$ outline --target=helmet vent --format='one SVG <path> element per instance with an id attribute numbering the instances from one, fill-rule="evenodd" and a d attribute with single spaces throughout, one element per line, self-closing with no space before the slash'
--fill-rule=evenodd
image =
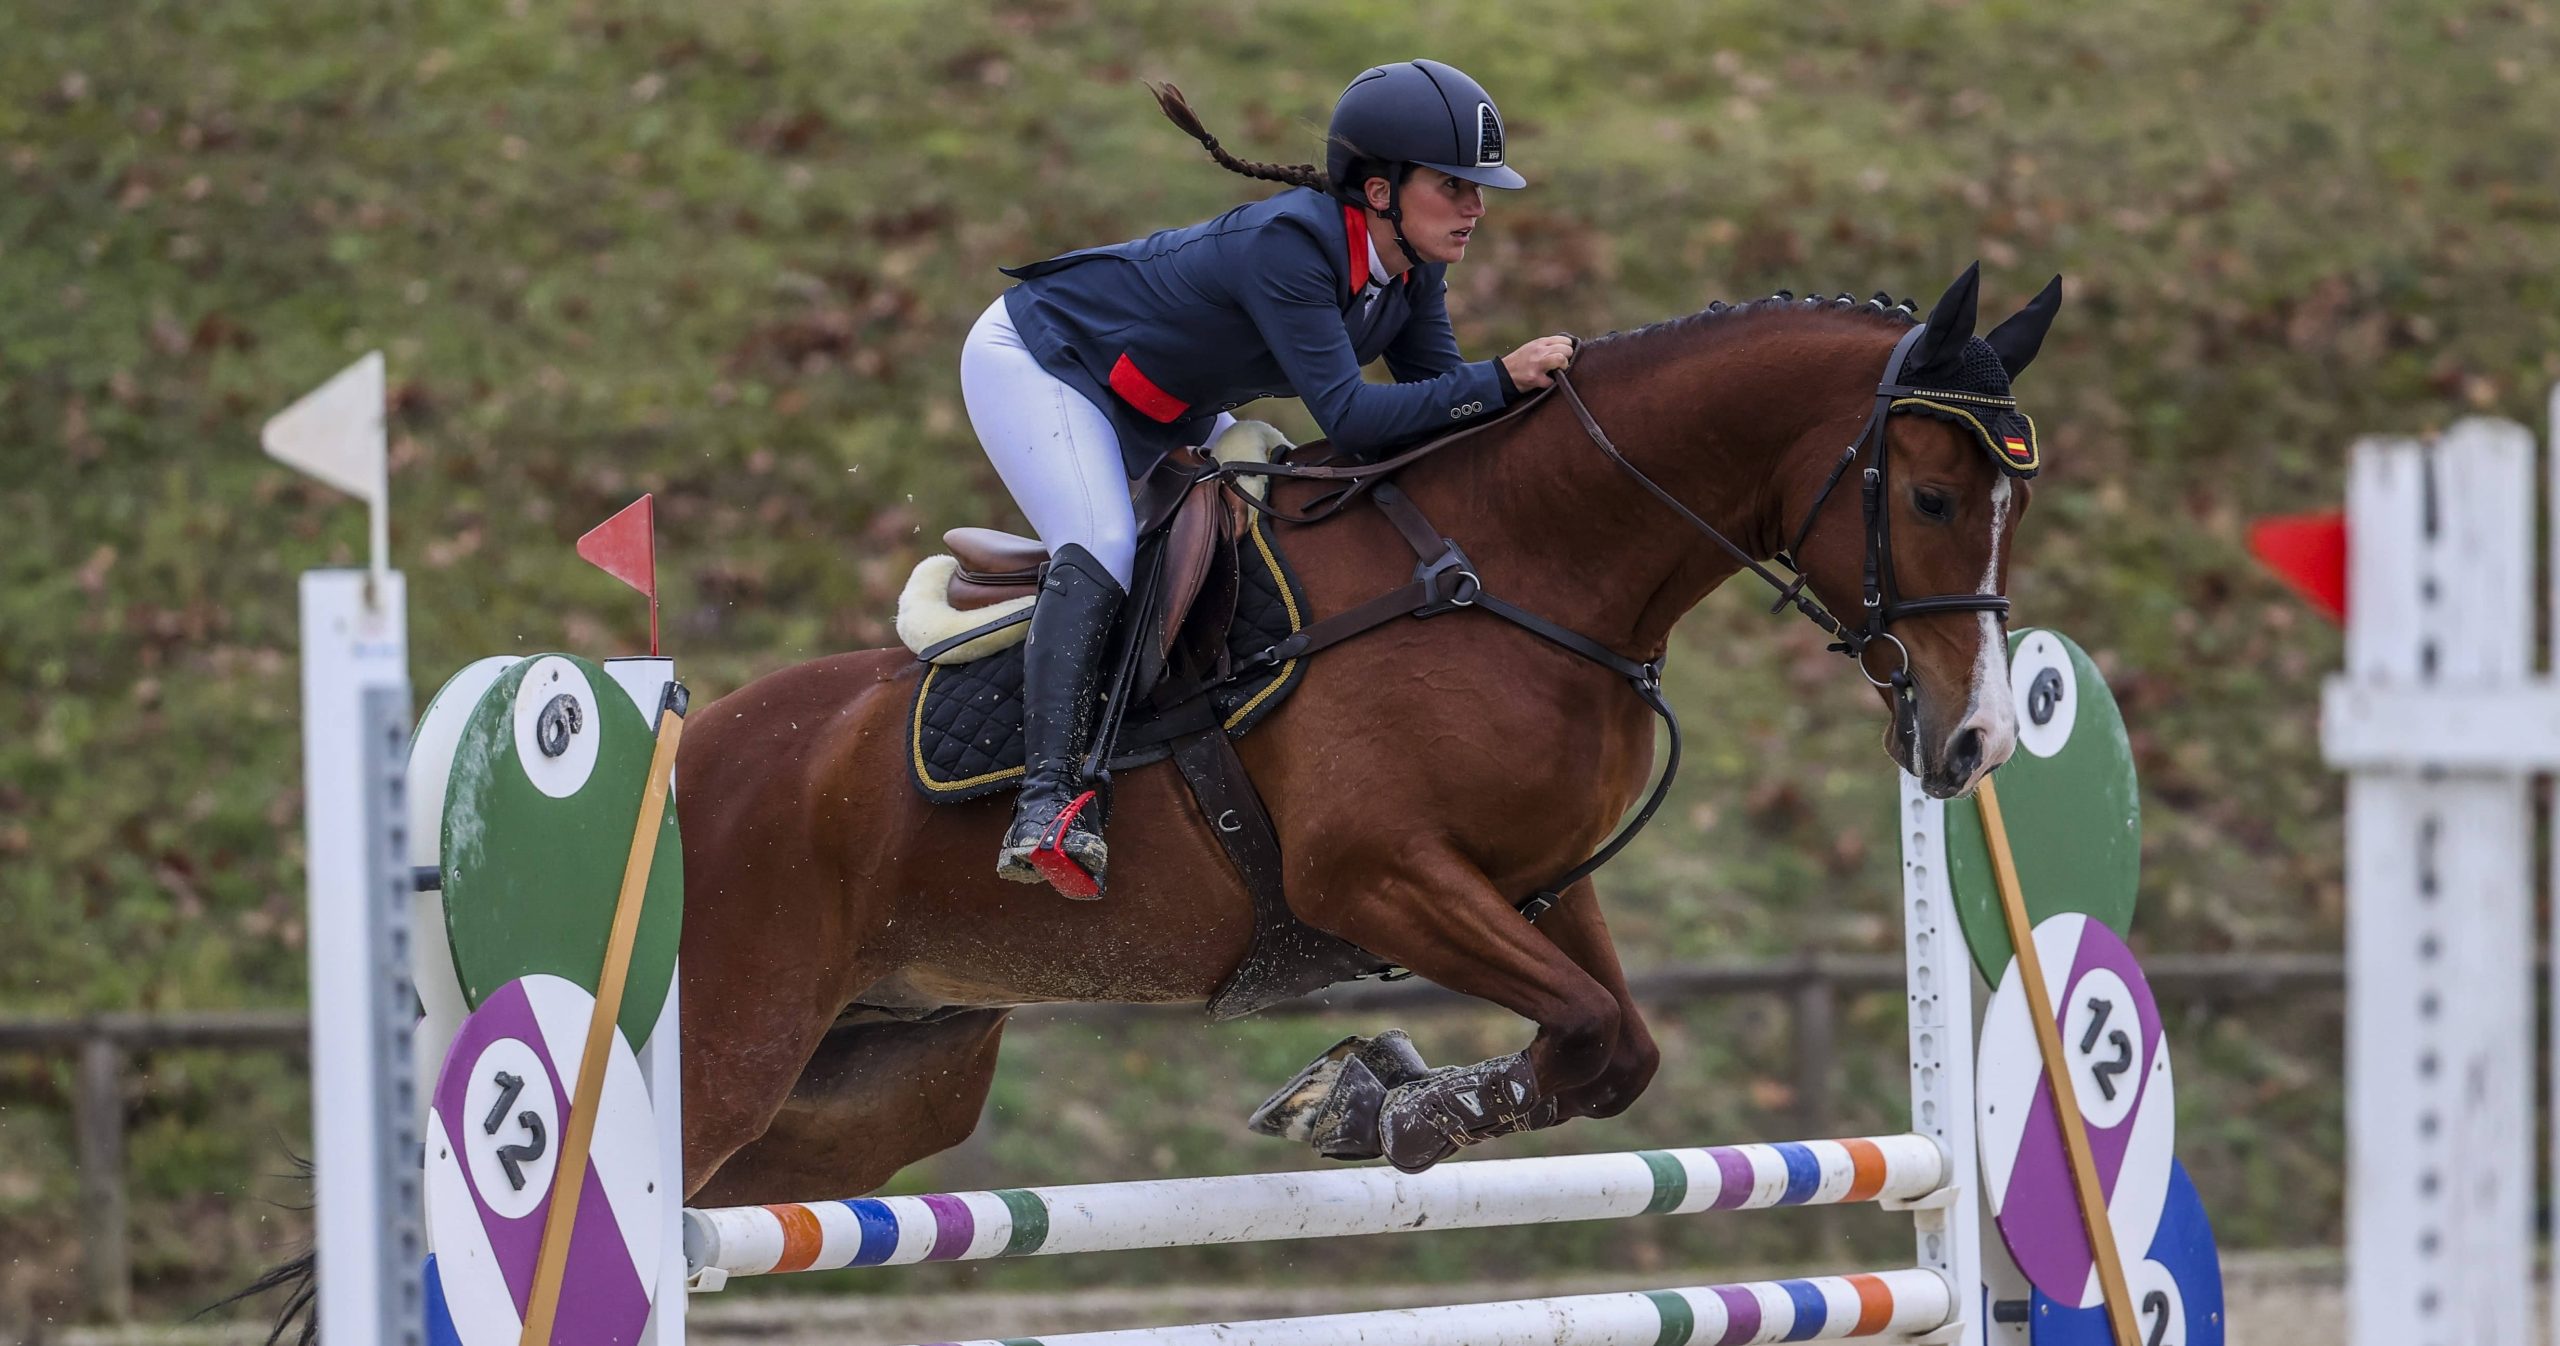
<path id="1" fill-rule="evenodd" d="M 1493 108 L 1489 103 L 1479 103 L 1479 148 L 1476 161 L 1479 165 L 1502 164 L 1504 147 L 1502 126 Z"/>

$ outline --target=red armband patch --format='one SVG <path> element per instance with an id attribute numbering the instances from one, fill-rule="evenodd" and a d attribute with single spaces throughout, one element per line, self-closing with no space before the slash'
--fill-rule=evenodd
<path id="1" fill-rule="evenodd" d="M 1147 377 L 1124 351 L 1111 369 L 1108 382 L 1111 389 L 1143 414 L 1160 423 L 1171 423 L 1183 417 L 1190 405 L 1167 392 Z"/>

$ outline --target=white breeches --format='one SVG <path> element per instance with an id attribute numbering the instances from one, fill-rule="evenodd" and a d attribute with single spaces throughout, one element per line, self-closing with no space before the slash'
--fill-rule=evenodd
<path id="1" fill-rule="evenodd" d="M 1046 371 L 1024 345 L 1000 296 L 976 321 L 964 342 L 960 364 L 963 399 L 971 424 L 997 472 L 1040 540 L 1053 552 L 1071 542 L 1085 547 L 1124 587 L 1130 580 L 1136 541 L 1136 525 L 1125 466 L 1111 420 L 1082 393 Z M 1209 439 L 1233 424 L 1233 416 L 1221 413 Z"/>

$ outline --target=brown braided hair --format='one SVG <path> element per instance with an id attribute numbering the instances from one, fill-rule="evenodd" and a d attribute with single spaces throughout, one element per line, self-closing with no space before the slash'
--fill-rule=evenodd
<path id="1" fill-rule="evenodd" d="M 1224 148 L 1215 135 L 1209 132 L 1178 87 L 1167 83 L 1147 85 L 1167 119 L 1204 146 L 1216 163 L 1232 172 L 1256 179 L 1309 188 L 1330 197 L 1343 198 L 1344 191 L 1329 179 L 1322 169 L 1312 164 L 1285 165 L 1241 160 Z M 1353 183 L 1365 184 L 1369 177 L 1389 175 L 1386 164 L 1360 157 L 1353 162 Z"/>

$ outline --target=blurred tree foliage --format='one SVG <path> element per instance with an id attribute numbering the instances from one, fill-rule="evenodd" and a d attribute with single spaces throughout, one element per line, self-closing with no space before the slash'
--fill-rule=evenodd
<path id="1" fill-rule="evenodd" d="M 570 539 L 642 490 L 659 492 L 672 648 L 704 695 L 803 656 L 886 641 L 895 589 L 941 528 L 1010 514 L 961 413 L 953 358 L 966 325 L 1002 284 L 994 266 L 1208 216 L 1253 191 L 1160 121 L 1138 82 L 1171 78 L 1249 158 L 1309 158 L 1333 93 L 1370 62 L 1426 53 L 1467 67 L 1501 96 L 1529 191 L 1500 198 L 1451 296 L 1463 344 L 1489 354 L 1546 330 L 1603 331 L 1781 287 L 1932 296 L 1973 258 L 2000 312 L 2059 270 L 2070 300 L 2024 391 L 2050 448 L 2014 584 L 2022 622 L 2066 628 L 2101 659 L 2136 729 L 2149 827 L 2139 945 L 2176 950 L 2327 947 L 2337 937 L 2337 791 L 2317 761 L 2312 704 L 2336 641 L 2250 568 L 2239 543 L 2247 517 L 2334 501 L 2344 448 L 2359 432 L 2421 432 L 2475 411 L 2532 418 L 2560 366 L 2560 94 L 2550 5 L 2163 0 L 2113 5 L 1845 0 L 1589 0 L 1566 7 L 1337 0 L 688 5 L 387 0 L 337 5 L 9 0 L 0 16 L 0 919 L 0 1008 L 45 1011 L 296 1003 L 302 981 L 292 575 L 357 556 L 357 514 L 257 456 L 255 424 L 362 350 L 387 349 L 394 378 L 395 560 L 410 572 L 418 689 L 486 652 L 632 649 L 644 619 L 625 591 L 571 559 Z M 1800 624 L 1761 619 L 1737 590 L 1692 620 L 1675 674 L 1697 746 L 1673 810 L 1608 877 L 1633 959 L 1896 946 L 1889 782 L 1872 702 Z M 1060 1028 L 1022 1035 L 983 1140 L 911 1180 L 1035 1181 L 1297 1162 L 1235 1136 L 1233 1117 L 1333 1029 L 1306 1024 L 1093 1039 Z M 133 1100 L 141 1254 L 156 1303 L 177 1308 L 287 1242 L 299 1219 L 258 1205 L 301 1126 L 301 1085 L 277 1062 L 168 1057 Z M 2236 1243 L 2327 1239 L 2337 1221 L 2334 1005 L 2184 1027 L 2185 1151 Z M 1121 1263 L 1102 1275 L 1387 1275 L 1804 1250 L 1757 1231 L 1612 1228 L 1342 1254 L 1210 1252 Z M 1792 1069 L 1754 1007 L 1684 1017 L 1670 1070 L 1636 1117 L 1540 1139 L 1575 1146 L 1769 1133 Z M 0 1301 L 58 1302 L 72 1282 L 63 1066 L 0 1064 Z M 1896 1126 L 1898 1010 L 1888 998 L 1849 1023 L 1879 1055 L 1842 1087 L 1857 1126 Z M 1035 1284 L 1071 1273 L 1029 1266 L 946 1278 Z"/>

